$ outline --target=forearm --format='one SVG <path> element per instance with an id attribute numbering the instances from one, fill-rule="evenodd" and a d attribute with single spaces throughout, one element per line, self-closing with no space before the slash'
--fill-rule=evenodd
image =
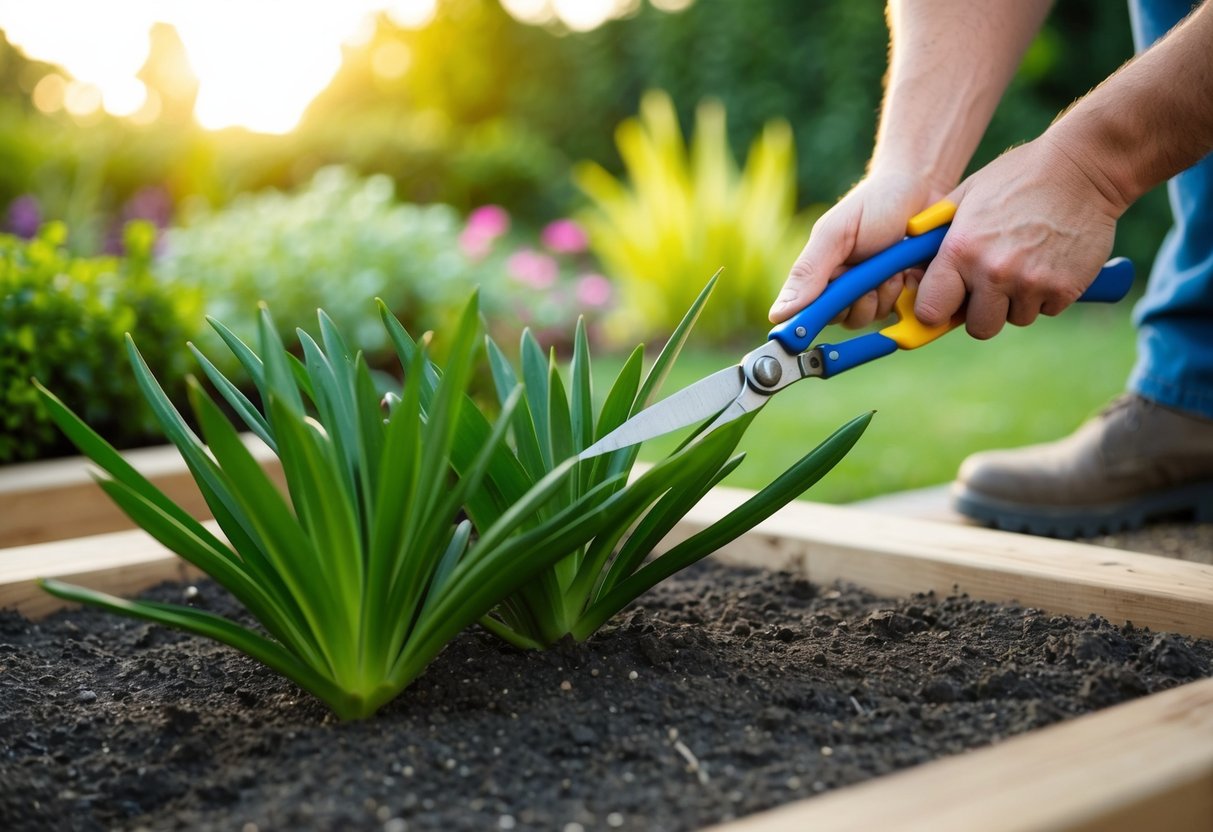
<path id="1" fill-rule="evenodd" d="M 1125 66 L 1071 108 L 1045 134 L 1045 138 L 1080 167 L 1103 196 L 1119 212 L 1155 186 L 1190 166 L 1213 150 L 1213 3 L 1205 2 L 1165 38 Z"/>
<path id="2" fill-rule="evenodd" d="M 960 179 L 1024 53 L 1048 12 L 1052 0 L 1000 0 L 976 4 L 968 0 L 890 0 L 888 10 L 891 50 L 885 97 L 871 168 L 915 172 L 946 191 L 951 189 Z"/>

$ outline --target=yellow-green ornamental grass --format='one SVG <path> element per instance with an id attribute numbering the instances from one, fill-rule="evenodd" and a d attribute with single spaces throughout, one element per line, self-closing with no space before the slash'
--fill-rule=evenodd
<path id="1" fill-rule="evenodd" d="M 286 351 L 266 310 L 261 311 L 258 353 L 215 320 L 211 324 L 248 373 L 260 399 L 256 405 L 195 348 L 195 357 L 227 406 L 278 455 L 288 488 L 285 496 L 270 480 L 199 380 L 187 379 L 197 435 L 176 411 L 128 338 L 134 374 L 161 427 L 181 453 L 223 533 L 216 536 L 125 462 L 121 455 L 48 391 L 38 387 L 48 411 L 72 441 L 102 469 L 99 485 L 140 527 L 229 590 L 261 625 L 254 630 L 201 609 L 129 600 L 47 579 L 42 586 L 59 597 L 184 629 L 229 644 L 291 679 L 347 719 L 368 717 L 413 681 L 453 636 L 477 620 L 512 643 L 540 648 L 567 634 L 583 640 L 636 595 L 745 530 L 798 494 L 845 454 L 867 425 L 866 415 L 848 425 L 739 510 L 647 566 L 642 562 L 657 540 L 707 489 L 741 460 L 731 455 L 745 421 L 690 443 L 628 486 L 634 449 L 579 463 L 575 454 L 639 408 L 662 379 L 706 296 L 706 290 L 642 384 L 638 349 L 594 418 L 584 331 L 578 332 L 571 403 L 553 364 L 524 336 L 522 385 L 511 377 L 495 344 L 488 347 L 501 407 L 491 420 L 467 394 L 482 339 L 475 296 L 467 305 L 448 345 L 446 365 L 439 369 L 394 317 L 380 306 L 385 326 L 403 361 L 405 385 L 386 413 L 362 354 L 353 351 L 325 314 L 319 313 L 319 343 L 300 330 L 302 360 Z"/>

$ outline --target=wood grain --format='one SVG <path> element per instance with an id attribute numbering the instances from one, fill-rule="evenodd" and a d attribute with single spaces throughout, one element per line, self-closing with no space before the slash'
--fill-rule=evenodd
<path id="1" fill-rule="evenodd" d="M 132 524 L 95 483 L 89 470 L 96 470 L 85 457 L 66 458 L 0 467 L 0 548 L 97 534 L 131 528 Z M 126 451 L 123 455 L 135 468 L 198 519 L 210 518 L 211 513 L 177 451 L 172 445 Z M 283 482 L 277 459 L 269 448 L 252 434 L 243 434 L 244 443 L 279 484 Z"/>
<path id="2" fill-rule="evenodd" d="M 187 579 L 199 575 L 198 570 L 169 551 L 140 529 L 41 543 L 0 551 L 0 609 L 15 609 L 27 617 L 37 619 L 69 604 L 43 591 L 37 584 L 38 578 L 55 578 L 122 596 L 130 596 L 163 581 Z M 204 523 L 213 531 L 218 531 L 213 521 Z"/>

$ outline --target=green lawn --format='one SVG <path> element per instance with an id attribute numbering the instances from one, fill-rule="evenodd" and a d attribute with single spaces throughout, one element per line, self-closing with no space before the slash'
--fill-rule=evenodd
<path id="1" fill-rule="evenodd" d="M 1075 307 L 1056 319 L 1043 318 L 1027 329 L 1008 328 L 994 340 L 978 343 L 959 330 L 915 352 L 898 353 L 829 381 L 807 380 L 776 396 L 753 423 L 742 443 L 748 458 L 724 483 L 751 488 L 761 487 L 848 419 L 870 408 L 878 413 L 852 453 L 805 497 L 824 502 L 844 502 L 952 480 L 960 460 L 973 451 L 1053 439 L 1064 435 L 1121 390 L 1134 358 L 1133 334 L 1127 302 L 1114 307 Z M 738 352 L 715 350 L 693 336 L 662 391 L 666 395 L 740 358 Z M 594 361 L 595 390 L 604 393 L 623 359 L 605 355 Z M 640 459 L 652 461 L 674 448 L 683 432 L 645 444 Z M 840 330 L 827 331 L 821 340 L 836 341 L 855 334 Z M 765 338 L 765 330 L 756 331 L 755 347 Z"/>

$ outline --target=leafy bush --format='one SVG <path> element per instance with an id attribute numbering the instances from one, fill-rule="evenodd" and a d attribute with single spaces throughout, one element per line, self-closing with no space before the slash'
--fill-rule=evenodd
<path id="1" fill-rule="evenodd" d="M 565 462 L 524 492 L 472 542 L 470 522 L 454 522 L 461 505 L 481 492 L 481 482 L 497 476 L 501 446 L 522 391 L 510 395 L 496 424 L 491 424 L 465 395 L 478 343 L 478 310 L 474 298 L 460 317 L 440 379 L 421 349 L 410 354 L 404 397 L 385 420 L 363 353 L 354 354 L 329 317 L 318 315 L 322 346 L 300 329 L 303 361 L 287 353 L 266 310 L 259 317 L 260 356 L 219 323 L 214 327 L 255 382 L 263 407 L 260 411 L 197 350 L 202 367 L 232 410 L 279 455 L 290 497 L 282 496 L 200 384 L 191 378 L 189 396 L 202 436 L 194 435 L 163 392 L 131 340 L 127 344 L 136 379 L 164 431 L 181 452 L 228 542 L 218 538 L 145 479 L 44 387 L 40 394 L 58 424 L 106 473 L 100 486 L 139 526 L 231 591 L 264 628 L 264 634 L 200 609 L 120 598 L 47 579 L 42 586 L 56 596 L 183 629 L 234 646 L 312 692 L 343 718 L 367 717 L 406 687 L 453 637 L 566 551 L 602 529 L 609 516 L 593 503 L 599 492 L 538 516 L 572 473 L 573 461 Z M 384 320 L 395 331 L 404 329 L 384 308 Z M 461 476 L 452 484 L 451 469 L 455 460 Z"/>
<path id="2" fill-rule="evenodd" d="M 744 460 L 733 452 L 755 414 L 749 414 L 685 445 L 628 483 L 626 477 L 636 460 L 638 445 L 577 462 L 572 474 L 539 517 L 573 511 L 579 504 L 604 513 L 606 520 L 597 534 L 550 543 L 558 556 L 480 621 L 484 627 L 517 646 L 541 649 L 567 636 L 584 641 L 639 594 L 741 535 L 805 491 L 844 457 L 867 427 L 871 413 L 852 420 L 737 509 L 694 536 L 646 563 L 654 548 L 703 496 Z M 521 372 L 515 371 L 491 338 L 488 342 L 489 358 L 502 409 L 512 413 L 513 452 L 501 448 L 483 488 L 471 493 L 465 509 L 478 529 L 493 527 L 514 512 L 515 503 L 650 401 L 679 353 L 712 288 L 711 282 L 695 301 L 647 374 L 642 378 L 643 346 L 635 349 L 597 410 L 593 404 L 589 347 L 584 326 L 578 324 L 567 385 L 557 368 L 554 351 L 547 357 L 528 331 L 521 338 Z M 403 361 L 415 361 L 417 350 L 403 329 L 394 330 Z M 473 457 L 453 458 L 455 468 L 467 475 Z M 515 403 L 519 378 L 524 382 L 525 397 Z"/>
<path id="3" fill-rule="evenodd" d="M 765 318 L 770 302 L 807 237 L 811 222 L 810 214 L 796 214 L 794 153 L 790 128 L 782 121 L 771 121 L 751 147 L 745 167 L 739 174 L 725 134 L 725 114 L 720 105 L 708 101 L 697 110 L 695 134 L 688 153 L 671 100 L 664 93 L 652 92 L 643 99 L 640 118 L 625 120 L 617 130 L 616 141 L 630 180 L 630 187 L 619 182 L 597 163 L 585 162 L 576 169 L 576 181 L 592 203 L 582 215 L 594 252 L 620 288 L 622 302 L 617 323 L 622 334 L 668 334 L 694 298 L 702 275 L 724 267 L 717 304 L 705 312 L 701 326 L 712 338 L 749 337 Z"/>
<path id="4" fill-rule="evenodd" d="M 123 352 L 123 332 L 132 332 L 143 342 L 149 365 L 164 374 L 179 374 L 184 362 L 179 345 L 196 334 L 190 322 L 198 319 L 199 302 L 195 293 L 170 290 L 156 280 L 149 268 L 154 229 L 136 222 L 126 228 L 127 257 L 74 258 L 65 250 L 66 226 L 50 222 L 30 241 L 0 234 L 0 424 L 0 463 L 52 456 L 68 450 L 39 403 L 28 379 L 36 376 L 59 391 L 62 398 L 115 444 L 125 447 L 147 440 L 155 425 L 132 379 L 113 371 Z M 180 399 L 181 386 L 169 388 Z"/>
<path id="5" fill-rule="evenodd" d="M 254 311 L 262 300 L 274 309 L 282 338 L 291 338 L 296 327 L 314 328 L 316 308 L 324 308 L 338 326 L 373 357 L 387 348 L 383 327 L 364 299 L 379 296 L 412 326 L 423 329 L 438 326 L 466 297 L 474 279 L 473 268 L 456 243 L 463 223 L 453 210 L 443 205 L 421 206 L 395 202 L 392 181 L 383 175 L 360 179 L 346 169 L 334 167 L 320 170 L 308 185 L 292 195 L 271 191 L 240 197 L 224 210 L 199 216 L 168 233 L 159 269 L 173 284 L 204 288 L 209 314 L 228 324 L 239 336 L 249 337 L 258 329 Z"/>

